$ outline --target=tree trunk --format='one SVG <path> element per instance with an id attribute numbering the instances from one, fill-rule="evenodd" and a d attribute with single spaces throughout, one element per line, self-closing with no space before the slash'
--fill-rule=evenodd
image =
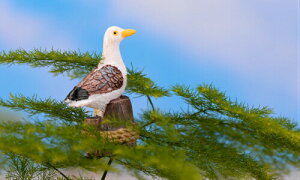
<path id="1" fill-rule="evenodd" d="M 95 126 L 100 132 L 102 137 L 111 142 L 119 143 L 124 144 L 131 145 L 135 145 L 136 141 L 139 137 L 138 133 L 133 126 L 134 126 L 132 106 L 130 99 L 126 96 L 122 96 L 118 98 L 111 101 L 107 106 L 103 118 L 97 115 L 93 117 L 86 119 L 84 123 Z M 97 114 L 97 110 L 95 108 L 95 114 Z"/>

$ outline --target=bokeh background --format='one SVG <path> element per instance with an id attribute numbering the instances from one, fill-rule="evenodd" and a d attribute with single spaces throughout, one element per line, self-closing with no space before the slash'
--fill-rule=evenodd
<path id="1" fill-rule="evenodd" d="M 0 50 L 14 50 L 18 48 L 29 50 L 35 48 L 88 51 L 101 53 L 103 34 L 108 26 L 116 25 L 125 28 L 132 28 L 138 30 L 137 34 L 123 41 L 121 47 L 122 55 L 126 65 L 141 69 L 160 85 L 166 87 L 177 84 L 186 84 L 192 87 L 204 83 L 211 83 L 221 90 L 226 92 L 230 97 L 254 106 L 268 106 L 274 109 L 276 116 L 284 116 L 299 122 L 300 113 L 299 42 L 299 2 L 295 0 L 253 0 L 249 1 L 239 0 L 137 0 L 53 0 L 49 1 L 33 0 L 20 1 L 16 0 L 0 0 Z M 40 69 L 33 69 L 25 65 L 19 66 L 2 66 L 0 68 L 0 97 L 7 98 L 10 93 L 20 93 L 30 96 L 35 94 L 41 97 L 51 97 L 62 100 L 79 80 L 71 80 L 61 75 L 55 77 L 47 72 L 48 68 Z M 185 108 L 178 98 L 165 98 L 154 102 L 157 106 L 165 110 Z M 133 105 L 136 114 L 149 106 L 144 98 L 133 98 Z"/>

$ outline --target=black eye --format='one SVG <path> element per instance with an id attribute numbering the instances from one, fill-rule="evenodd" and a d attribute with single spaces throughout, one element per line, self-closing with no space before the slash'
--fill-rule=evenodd
<path id="1" fill-rule="evenodd" d="M 113 34 L 116 35 L 119 33 L 116 31 L 114 31 Z"/>

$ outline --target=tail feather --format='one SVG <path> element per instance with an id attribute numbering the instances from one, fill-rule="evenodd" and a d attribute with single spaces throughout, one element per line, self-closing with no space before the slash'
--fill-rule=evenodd
<path id="1" fill-rule="evenodd" d="M 89 94 L 87 90 L 83 89 L 80 87 L 75 86 L 71 92 L 69 93 L 65 99 L 65 103 L 66 101 L 67 103 L 71 100 L 72 101 L 78 101 L 82 100 L 87 99 L 89 98 Z"/>

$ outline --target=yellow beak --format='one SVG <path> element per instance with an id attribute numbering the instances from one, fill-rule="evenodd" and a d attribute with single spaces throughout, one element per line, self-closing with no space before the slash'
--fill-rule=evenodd
<path id="1" fill-rule="evenodd" d="M 136 30 L 130 29 L 125 29 L 127 30 L 123 30 L 122 33 L 122 37 L 125 38 L 132 35 L 136 33 Z"/>

